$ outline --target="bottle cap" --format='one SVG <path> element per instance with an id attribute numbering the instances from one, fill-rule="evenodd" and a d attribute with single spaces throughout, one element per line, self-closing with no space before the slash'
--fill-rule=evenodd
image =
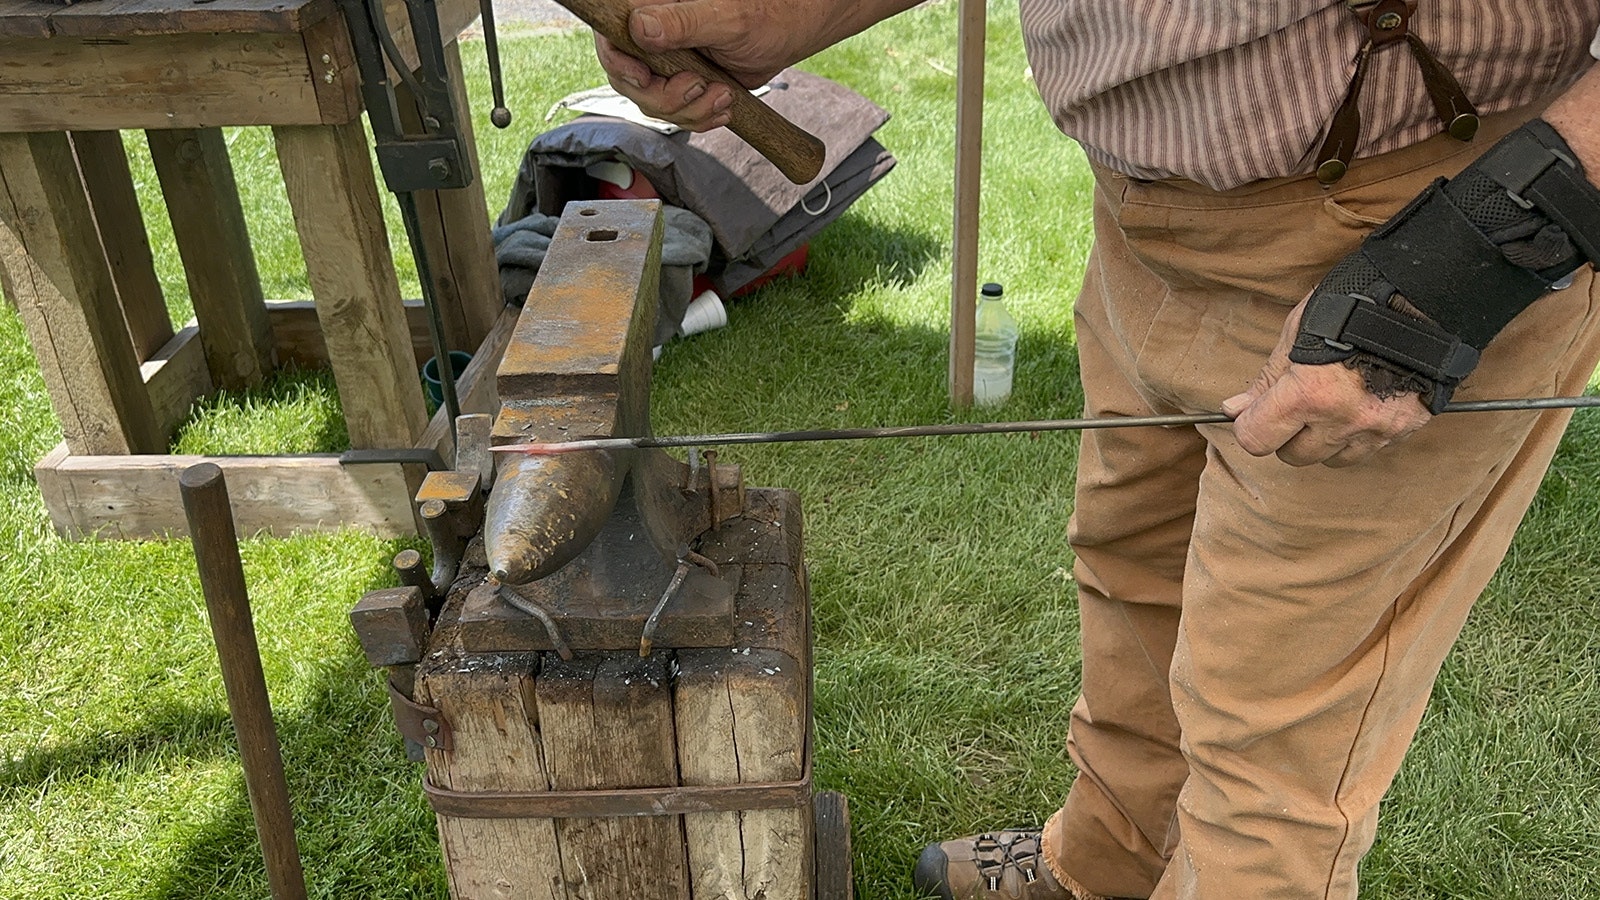
<path id="1" fill-rule="evenodd" d="M 983 285 L 981 290 L 981 294 L 986 297 L 1000 297 L 1003 293 L 1002 284 L 991 282 Z"/>

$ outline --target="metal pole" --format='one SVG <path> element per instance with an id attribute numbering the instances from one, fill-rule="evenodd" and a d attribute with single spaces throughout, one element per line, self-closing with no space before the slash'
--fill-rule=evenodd
<path id="1" fill-rule="evenodd" d="M 227 490 L 221 468 L 210 462 L 187 468 L 180 476 L 180 489 L 240 753 L 249 798 L 261 846 L 272 897 L 276 900 L 305 900 L 307 893 L 296 839 L 280 749 L 266 689 Z"/>
<path id="2" fill-rule="evenodd" d="M 427 250 L 423 243 L 421 224 L 414 191 L 394 191 L 416 265 L 434 358 L 441 389 L 442 406 L 446 412 L 449 422 L 453 423 L 461 414 L 452 362 L 444 336 L 444 329 L 432 279 L 432 271 Z"/>
<path id="3" fill-rule="evenodd" d="M 674 436 L 618 437 L 539 443 L 508 444 L 490 448 L 496 452 L 518 452 L 541 455 L 592 450 L 614 450 L 754 444 L 1032 432 L 1071 431 L 1137 427 L 1173 427 L 1229 423 L 1233 419 L 1221 412 L 1133 417 L 1108 417 L 988 423 L 951 423 L 932 425 L 870 427 L 769 432 L 729 433 Z M 1600 407 L 1600 396 L 1501 399 L 1452 403 L 1442 413 L 1518 411 Z"/>

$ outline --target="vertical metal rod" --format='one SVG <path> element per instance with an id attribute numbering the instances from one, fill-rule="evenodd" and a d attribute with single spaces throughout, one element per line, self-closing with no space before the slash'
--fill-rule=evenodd
<path id="1" fill-rule="evenodd" d="M 498 49 L 496 24 L 492 0 L 479 0 L 482 28 L 492 95 L 494 106 L 491 112 L 491 122 L 496 128 L 505 129 L 511 124 L 512 116 L 505 103 L 503 73 Z"/>
<path id="2" fill-rule="evenodd" d="M 398 190 L 395 194 L 417 269 L 435 361 L 441 387 L 442 404 L 450 422 L 454 422 L 460 413 L 453 368 L 445 342 L 443 325 L 433 288 L 434 284 L 427 249 L 423 244 L 421 225 L 414 192 Z"/>
<path id="3" fill-rule="evenodd" d="M 236 533 L 223 473 L 214 463 L 203 463 L 187 468 L 180 476 L 180 489 L 239 749 L 244 775 L 273 900 L 305 900 L 307 893 L 294 828 L 281 753 L 269 702 L 238 549 Z"/>
<path id="4" fill-rule="evenodd" d="M 966 407 L 973 403 L 975 315 L 977 280 L 983 115 L 984 49 L 986 34 L 986 0 L 959 0 L 953 247 L 953 267 L 949 359 L 949 388 L 952 404 Z"/>

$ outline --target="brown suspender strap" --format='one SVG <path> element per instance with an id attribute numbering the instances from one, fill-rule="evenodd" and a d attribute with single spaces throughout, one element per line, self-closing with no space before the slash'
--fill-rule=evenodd
<path id="1" fill-rule="evenodd" d="M 1357 52 L 1354 70 L 1343 101 L 1334 116 L 1317 156 L 1317 178 L 1325 185 L 1330 185 L 1343 177 L 1360 141 L 1361 123 L 1358 102 L 1373 52 L 1385 46 L 1402 42 L 1407 44 L 1421 71 L 1424 83 L 1440 120 L 1449 134 L 1460 140 L 1471 140 L 1479 126 L 1476 110 L 1455 78 L 1437 59 L 1422 39 L 1410 32 L 1409 23 L 1413 10 L 1407 0 L 1347 0 L 1347 5 L 1367 29 L 1367 37 Z"/>

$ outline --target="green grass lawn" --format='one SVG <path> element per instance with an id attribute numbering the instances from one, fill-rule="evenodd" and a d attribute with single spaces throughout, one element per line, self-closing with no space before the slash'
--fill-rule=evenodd
<path id="1" fill-rule="evenodd" d="M 1077 621 L 1065 534 L 1077 445 L 1071 436 L 1018 436 L 737 448 L 749 484 L 793 487 L 804 499 L 815 610 L 817 785 L 849 794 L 854 822 L 858 897 L 909 898 L 906 873 L 924 841 L 984 827 L 1042 820 L 1058 803 L 1072 775 L 1062 742 L 1077 678 Z M 1069 310 L 1088 242 L 1088 173 L 1076 148 L 1054 131 L 1026 78 L 1014 5 L 998 4 L 991 13 L 981 278 L 1002 281 L 1024 332 L 1016 396 L 998 412 L 951 412 L 945 398 L 954 89 L 954 4 L 926 6 L 814 58 L 807 68 L 851 85 L 894 113 L 879 136 L 901 165 L 814 244 L 810 273 L 731 305 L 730 326 L 671 346 L 656 371 L 655 420 L 658 433 L 1070 416 L 1081 410 Z M 19 320 L 9 309 L 0 319 L 0 499 L 0 581 L 14 591 L 0 623 L 0 899 L 267 897 L 267 892 L 188 543 L 64 543 L 52 535 L 30 468 L 60 437 Z M 1446 665 L 1416 745 L 1388 801 L 1377 847 L 1363 868 L 1363 896 L 1378 898 L 1600 898 L 1600 629 L 1595 616 L 1600 563 L 1600 413 L 1581 413 L 1510 555 Z M 313 895 L 326 898 L 446 897 L 433 821 L 391 726 L 379 676 L 367 670 L 345 616 L 364 590 L 393 583 L 387 560 L 401 545 L 352 533 L 247 542 L 242 547 Z M 490 206 L 503 198 L 521 152 L 555 99 L 601 79 L 584 33 L 517 38 L 504 45 L 517 123 L 506 133 L 490 128 L 479 44 L 467 48 Z M 278 452 L 337 449 L 345 439 L 328 378 L 290 373 L 254 396 L 205 405 L 176 439 L 185 452 Z M 258 129 L 228 132 L 268 297 L 309 295 L 268 136 Z M 182 275 L 159 207 L 147 210 L 173 315 L 189 316 Z M 135 160 L 146 199 L 157 193 L 146 159 Z"/>

